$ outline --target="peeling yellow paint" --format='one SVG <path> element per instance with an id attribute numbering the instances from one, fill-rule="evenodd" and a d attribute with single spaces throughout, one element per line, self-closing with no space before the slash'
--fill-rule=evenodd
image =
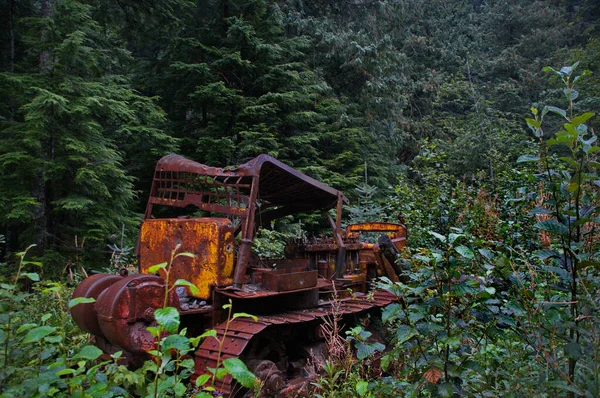
<path id="1" fill-rule="evenodd" d="M 152 219 L 144 221 L 141 229 L 140 248 L 140 273 L 148 273 L 151 266 L 170 260 L 171 251 L 181 243 L 178 253 L 185 252 L 193 253 L 195 257 L 180 256 L 175 259 L 171 267 L 169 280 L 171 284 L 180 279 L 187 280 L 197 287 L 199 291 L 195 296 L 200 299 L 207 300 L 211 298 L 211 286 L 222 286 L 232 283 L 234 252 L 233 226 L 227 218 L 200 218 L 196 219 Z"/>

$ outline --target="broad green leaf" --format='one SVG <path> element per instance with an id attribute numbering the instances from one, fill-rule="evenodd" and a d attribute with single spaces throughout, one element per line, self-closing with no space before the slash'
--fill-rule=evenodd
<path id="1" fill-rule="evenodd" d="M 533 253 L 533 255 L 543 261 L 549 258 L 555 258 L 559 257 L 559 255 L 556 251 L 543 249 L 544 250 L 539 250 Z"/>
<path id="2" fill-rule="evenodd" d="M 517 163 L 532 162 L 534 162 L 540 160 L 539 156 L 530 154 L 524 154 L 526 155 L 522 155 L 517 159 Z"/>
<path id="3" fill-rule="evenodd" d="M 402 315 L 401 309 L 400 305 L 396 303 L 392 303 L 384 308 L 382 312 L 382 322 L 387 323 L 396 319 L 397 317 Z"/>
<path id="4" fill-rule="evenodd" d="M 556 145 L 563 144 L 568 145 L 572 140 L 568 133 L 566 131 L 561 133 L 563 133 L 564 134 L 557 133 L 554 138 L 547 140 L 547 143 L 549 147 Z"/>
<path id="5" fill-rule="evenodd" d="M 71 299 L 68 304 L 68 308 L 70 309 L 76 306 L 77 305 L 87 303 L 94 303 L 96 300 L 94 298 L 88 297 L 76 297 L 78 298 Z"/>
<path id="6" fill-rule="evenodd" d="M 150 326 L 146 328 L 152 335 L 152 336 L 157 337 L 161 334 L 162 330 L 160 327 L 156 326 Z"/>
<path id="7" fill-rule="evenodd" d="M 100 350 L 97 346 L 88 345 L 84 347 L 75 355 L 74 359 L 94 360 L 98 358 L 102 354 L 102 350 Z"/>
<path id="8" fill-rule="evenodd" d="M 389 353 L 387 353 L 381 357 L 381 367 L 385 372 L 388 369 L 390 364 L 394 363 L 396 359 L 395 356 Z"/>
<path id="9" fill-rule="evenodd" d="M 27 324 L 23 324 L 17 329 L 16 333 L 19 334 L 31 329 L 34 327 L 38 326 L 37 324 L 33 323 L 25 323 Z"/>
<path id="10" fill-rule="evenodd" d="M 72 375 L 76 373 L 76 371 L 75 369 L 68 368 L 60 370 L 54 374 L 59 377 L 60 377 L 68 375 Z"/>
<path id="11" fill-rule="evenodd" d="M 535 224 L 535 227 L 544 231 L 565 236 L 568 234 L 568 230 L 566 226 L 562 224 L 555 220 L 545 220 L 547 221 L 542 221 Z"/>
<path id="12" fill-rule="evenodd" d="M 563 126 L 565 130 L 563 131 L 559 131 L 556 136 L 560 136 L 565 135 L 571 141 L 575 140 L 578 138 L 579 134 L 577 130 L 575 128 L 571 123 L 567 123 L 563 125 Z"/>
<path id="13" fill-rule="evenodd" d="M 431 262 L 431 258 L 427 256 L 418 254 L 416 254 L 412 256 L 412 260 L 416 260 L 421 262 L 425 264 L 429 264 Z M 599 182 L 600 184 L 600 181 Z"/>
<path id="14" fill-rule="evenodd" d="M 39 274 L 35 273 L 22 273 L 21 276 L 25 277 L 35 282 L 39 281 L 40 279 Z"/>
<path id="15" fill-rule="evenodd" d="M 489 260 L 491 260 L 493 256 L 493 254 L 489 249 L 481 248 L 482 249 L 478 249 L 479 253 L 484 257 Z"/>
<path id="16" fill-rule="evenodd" d="M 553 212 L 552 210 L 541 207 L 536 207 L 528 213 L 529 215 L 542 214 L 552 214 Z"/>
<path id="17" fill-rule="evenodd" d="M 569 164 L 570 165 L 574 168 L 576 168 L 578 167 L 578 163 L 571 157 L 560 157 L 559 159 L 564 162 Z"/>
<path id="18" fill-rule="evenodd" d="M 223 361 L 223 366 L 231 376 L 243 386 L 247 388 L 253 388 L 256 382 L 256 377 L 248 369 L 244 363 L 240 359 L 236 358 L 228 358 Z"/>
<path id="19" fill-rule="evenodd" d="M 179 327 L 180 321 L 180 317 L 179 313 L 176 308 L 170 307 L 160 308 L 155 310 L 154 315 L 157 322 L 169 333 L 176 333 Z"/>
<path id="20" fill-rule="evenodd" d="M 54 332 L 56 329 L 55 327 L 47 326 L 40 326 L 30 330 L 24 338 L 22 342 L 24 344 L 41 341 L 40 340 Z"/>
<path id="21" fill-rule="evenodd" d="M 397 344 L 402 344 L 409 340 L 416 335 L 417 335 L 417 332 L 411 327 L 407 325 L 400 325 L 397 330 L 396 333 Z"/>
<path id="22" fill-rule="evenodd" d="M 567 189 L 569 192 L 573 192 L 574 193 L 580 190 L 580 184 L 576 183 L 570 183 L 569 185 L 568 183 Z"/>
<path id="23" fill-rule="evenodd" d="M 434 231 L 428 231 L 429 234 L 433 236 L 441 242 L 444 243 L 447 241 L 447 238 L 444 236 Z"/>
<path id="24" fill-rule="evenodd" d="M 198 345 L 201 340 L 207 337 L 216 337 L 217 335 L 216 330 L 212 329 L 203 333 L 202 335 L 194 337 L 189 339 L 190 344 L 194 347 Z"/>
<path id="25" fill-rule="evenodd" d="M 175 395 L 180 397 L 184 395 L 187 389 L 185 385 L 183 383 L 179 382 L 178 382 L 173 386 L 173 390 L 175 394 Z"/>
<path id="26" fill-rule="evenodd" d="M 595 116 L 595 113 L 591 112 L 586 112 L 573 118 L 572 123 L 574 126 L 578 126 L 579 125 L 587 122 L 591 117 Z"/>
<path id="27" fill-rule="evenodd" d="M 356 383 L 355 389 L 359 396 L 361 397 L 365 396 L 368 392 L 368 382 L 363 380 L 361 380 Z"/>
<path id="28" fill-rule="evenodd" d="M 535 120 L 530 118 L 527 118 L 525 119 L 527 123 L 530 127 L 537 128 L 541 127 L 539 122 Z"/>
<path id="29" fill-rule="evenodd" d="M 234 319 L 242 317 L 250 318 L 257 322 L 258 318 L 259 317 L 250 314 L 241 312 L 242 313 L 235 313 L 232 317 L 232 319 Z"/>
<path id="30" fill-rule="evenodd" d="M 461 342 L 461 336 L 459 335 L 454 335 L 442 339 L 441 342 L 447 345 L 452 349 L 456 349 L 460 346 Z"/>
<path id="31" fill-rule="evenodd" d="M 195 365 L 194 359 L 190 358 L 188 358 L 179 362 L 179 368 L 182 369 L 193 369 Z"/>
<path id="32" fill-rule="evenodd" d="M 215 375 L 218 380 L 220 380 L 224 378 L 227 374 L 229 374 L 226 368 L 222 367 L 215 371 Z"/>
<path id="33" fill-rule="evenodd" d="M 567 114 L 566 111 L 560 108 L 553 106 L 548 106 L 548 110 L 565 118 L 565 119 L 567 118 Z"/>
<path id="34" fill-rule="evenodd" d="M 173 286 L 184 286 L 188 287 L 192 295 L 197 295 L 199 292 L 198 288 L 190 282 L 186 280 L 182 279 L 178 279 L 174 284 Z"/>
<path id="35" fill-rule="evenodd" d="M 569 89 L 565 88 L 564 90 L 563 88 L 563 92 L 565 96 L 565 98 L 569 101 L 573 101 L 578 98 L 579 94 L 577 90 L 573 89 Z"/>
<path id="36" fill-rule="evenodd" d="M 167 262 L 163 262 L 149 267 L 148 271 L 150 274 L 154 274 L 158 272 L 158 271 L 162 269 L 165 270 L 168 264 Z"/>
<path id="37" fill-rule="evenodd" d="M 442 398 L 451 398 L 453 395 L 453 390 L 452 383 L 448 382 L 444 383 L 442 383 L 438 385 L 437 391 L 439 396 Z"/>
<path id="38" fill-rule="evenodd" d="M 579 79 L 585 76 L 592 74 L 593 73 L 589 70 L 584 70 L 581 74 L 577 76 L 573 79 L 573 83 L 577 82 Z"/>
<path id="39" fill-rule="evenodd" d="M 44 338 L 44 341 L 51 344 L 57 343 L 61 343 L 63 341 L 63 337 L 59 335 L 49 335 Z"/>
<path id="40" fill-rule="evenodd" d="M 164 350 L 168 350 L 173 349 L 180 351 L 189 349 L 188 339 L 184 336 L 177 334 L 168 335 L 164 340 L 162 344 Z"/>
<path id="41" fill-rule="evenodd" d="M 464 362 L 463 366 L 468 369 L 470 369 L 479 373 L 482 375 L 485 375 L 485 370 L 484 368 L 478 361 L 474 360 L 468 360 Z"/>
<path id="42" fill-rule="evenodd" d="M 473 259 L 474 258 L 474 254 L 472 250 L 469 248 L 465 246 L 461 245 L 456 247 L 455 250 L 462 256 L 469 259 Z"/>
<path id="43" fill-rule="evenodd" d="M 588 154 L 592 154 L 598 152 L 600 152 L 600 146 L 594 145 L 596 146 L 592 146 L 587 152 Z"/>
<path id="44" fill-rule="evenodd" d="M 582 346 L 578 343 L 574 342 L 570 342 L 563 347 L 565 354 L 566 355 L 570 358 L 574 359 L 578 359 L 582 357 L 583 355 L 583 350 Z"/>
<path id="45" fill-rule="evenodd" d="M 561 279 L 565 281 L 569 279 L 569 273 L 564 269 L 559 267 L 551 266 L 547 266 L 542 268 L 545 270 L 556 274 L 561 278 Z"/>
<path id="46" fill-rule="evenodd" d="M 202 386 L 208 382 L 211 377 L 209 374 L 203 374 L 199 376 L 198 376 L 195 383 L 198 387 Z"/>
<path id="47" fill-rule="evenodd" d="M 495 288 L 491 286 L 488 286 L 484 288 L 484 291 L 491 295 L 494 295 L 496 293 L 496 289 Z"/>
<path id="48" fill-rule="evenodd" d="M 362 360 L 370 356 L 371 356 L 377 352 L 381 352 L 385 350 L 385 346 L 381 343 L 368 343 L 356 342 L 357 354 L 357 359 Z"/>
<path id="49" fill-rule="evenodd" d="M 411 311 L 408 317 L 410 322 L 414 324 L 425 317 L 424 314 L 418 311 Z"/>
<path id="50" fill-rule="evenodd" d="M 454 244 L 455 241 L 461 237 L 463 237 L 466 235 L 462 234 L 450 233 L 448 237 L 448 240 L 450 244 Z"/>
<path id="51" fill-rule="evenodd" d="M 574 66 L 565 66 L 560 69 L 559 73 L 563 75 L 569 76 L 572 73 L 573 69 L 577 66 L 577 62 Z"/>
<path id="52" fill-rule="evenodd" d="M 195 255 L 194 253 L 186 252 L 181 252 L 183 253 L 179 253 L 174 257 L 176 258 L 181 256 L 193 258 L 195 257 Z"/>
<path id="53" fill-rule="evenodd" d="M 465 281 L 460 283 L 454 284 L 452 284 L 448 287 L 454 296 L 463 296 L 467 294 L 473 294 L 477 293 L 477 289 L 470 284 Z"/>
<path id="54" fill-rule="evenodd" d="M 580 142 L 583 144 L 582 148 L 585 153 L 590 153 L 590 151 L 595 147 L 591 146 L 597 141 L 597 137 L 593 136 L 588 139 L 583 139 L 583 135 L 585 135 L 585 133 L 583 133 L 579 138 Z"/>

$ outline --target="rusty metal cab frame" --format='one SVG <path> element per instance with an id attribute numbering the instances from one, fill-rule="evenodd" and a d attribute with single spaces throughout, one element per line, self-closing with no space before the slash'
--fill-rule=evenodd
<path id="1" fill-rule="evenodd" d="M 154 205 L 161 205 L 184 208 L 191 205 L 202 211 L 230 218 L 238 218 L 239 222 L 235 227 L 234 235 L 241 231 L 233 277 L 233 285 L 238 288 L 246 282 L 246 276 L 255 230 L 255 220 L 259 219 L 261 224 L 265 224 L 277 218 L 300 212 L 337 208 L 336 233 L 340 236 L 341 212 L 342 202 L 347 201 L 342 193 L 302 173 L 267 155 L 263 154 L 235 168 L 219 168 L 203 165 L 177 155 L 169 155 L 164 157 L 157 163 L 150 195 L 146 209 L 144 226 L 150 221 Z M 141 271 L 147 270 L 151 262 L 144 259 L 144 233 L 140 242 Z M 219 263 L 222 268 L 217 273 L 226 283 L 229 271 L 228 263 Z M 180 223 L 183 221 L 174 219 L 166 222 Z M 195 275 L 190 271 L 189 279 L 195 279 Z M 208 221 L 200 219 L 196 221 L 203 223 Z"/>

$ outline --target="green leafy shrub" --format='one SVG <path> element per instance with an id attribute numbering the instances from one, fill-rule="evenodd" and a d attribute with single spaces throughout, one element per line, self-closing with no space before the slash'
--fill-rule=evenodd
<path id="1" fill-rule="evenodd" d="M 379 286 L 397 294 L 401 301 L 386 308 L 383 313 L 383 321 L 394 333 L 392 349 L 382 359 L 382 368 L 391 370 L 406 394 L 415 394 L 420 391 L 448 397 L 454 394 L 471 394 L 479 392 L 484 388 L 484 365 L 479 354 L 488 341 L 494 341 L 502 332 L 496 325 L 499 310 L 497 293 L 487 260 L 492 254 L 486 251 L 475 252 L 470 246 L 470 236 L 455 228 L 446 236 L 430 230 L 431 235 L 438 241 L 438 248 L 422 251 L 413 255 L 413 265 L 407 273 L 408 281 L 404 283 L 383 282 Z"/>
<path id="2" fill-rule="evenodd" d="M 587 124 L 595 114 L 591 112 L 576 113 L 576 100 L 580 97 L 575 84 L 590 71 L 575 75 L 578 63 L 558 69 L 545 68 L 545 72 L 552 72 L 562 83 L 563 102 L 567 107 L 545 106 L 541 111 L 536 108 L 531 109 L 533 117 L 526 119 L 527 125 L 539 141 L 538 154 L 527 154 L 520 157 L 518 162 L 536 162 L 539 171 L 534 175 L 546 195 L 530 213 L 538 218 L 535 226 L 545 239 L 545 247 L 534 254 L 537 259 L 535 267 L 541 283 L 537 283 L 534 293 L 521 291 L 519 296 L 521 337 L 537 351 L 547 368 L 544 385 L 567 393 L 571 396 L 597 396 L 600 392 L 600 333 L 600 320 L 596 314 L 600 304 L 597 294 L 600 262 L 595 230 L 600 219 L 597 206 L 598 202 L 599 169 L 597 137 Z M 554 114 L 562 119 L 557 132 L 548 140 L 544 130 L 548 118 Z"/>
<path id="3" fill-rule="evenodd" d="M 111 377 L 127 370 L 117 364 L 118 354 L 108 361 L 97 362 L 102 352 L 97 347 L 89 345 L 86 338 L 76 331 L 68 313 L 67 299 L 70 295 L 70 289 L 59 283 L 48 283 L 36 286 L 33 293 L 23 291 L 21 282 L 24 278 L 37 283 L 40 279 L 38 272 L 25 272 L 28 267 L 42 267 L 41 263 L 24 260 L 29 248 L 18 254 L 17 268 L 11 283 L 0 283 L 0 342 L 2 349 L 0 364 L 0 393 L 6 397 L 33 396 L 111 397 L 127 395 L 127 391 Z"/>

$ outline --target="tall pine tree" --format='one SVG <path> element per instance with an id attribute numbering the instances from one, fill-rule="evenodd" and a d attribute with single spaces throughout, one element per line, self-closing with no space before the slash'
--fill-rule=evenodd
<path id="1" fill-rule="evenodd" d="M 160 130 L 165 115 L 154 103 L 153 99 L 142 96 L 132 89 L 125 71 L 131 57 L 110 26 L 100 26 L 93 17 L 94 7 L 83 2 L 71 0 L 44 0 L 39 9 L 32 8 L 33 15 L 23 15 L 18 25 L 24 27 L 20 34 L 27 49 L 15 64 L 14 72 L 7 70 L 0 74 L 3 119 L 0 128 L 0 222 L 11 237 L 19 231 L 22 243 L 35 242 L 42 254 L 47 248 L 71 247 L 74 238 L 87 239 L 87 246 L 103 248 L 107 237 L 120 230 L 123 223 L 137 230 L 133 223 L 137 216 L 131 209 L 135 196 L 134 181 L 128 170 L 152 154 L 156 157 L 174 148 L 174 141 Z"/>

